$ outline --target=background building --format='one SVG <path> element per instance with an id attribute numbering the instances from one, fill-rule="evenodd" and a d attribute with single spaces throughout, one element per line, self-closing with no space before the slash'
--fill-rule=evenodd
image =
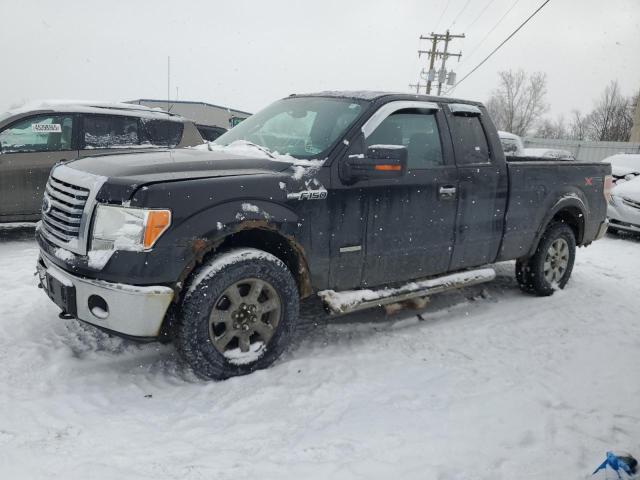
<path id="1" fill-rule="evenodd" d="M 150 107 L 157 107 L 175 114 L 182 116 L 195 122 L 202 136 L 207 140 L 212 140 L 251 115 L 250 113 L 226 107 L 203 102 L 189 101 L 171 101 L 155 99 L 139 99 L 128 101 L 127 103 L 143 105 Z"/>

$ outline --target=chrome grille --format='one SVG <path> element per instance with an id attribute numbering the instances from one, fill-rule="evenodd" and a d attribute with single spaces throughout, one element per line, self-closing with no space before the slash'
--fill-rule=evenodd
<path id="1" fill-rule="evenodd" d="M 81 255 L 86 255 L 90 222 L 95 203 L 95 198 L 98 191 L 106 180 L 106 178 L 77 170 L 63 164 L 55 166 L 51 173 L 45 189 L 39 232 L 51 243 Z"/>
<path id="2" fill-rule="evenodd" d="M 45 192 L 45 200 L 43 201 L 42 224 L 47 233 L 66 244 L 79 237 L 80 227 L 83 211 L 90 193 L 89 189 L 68 183 L 54 178 L 50 175 Z"/>

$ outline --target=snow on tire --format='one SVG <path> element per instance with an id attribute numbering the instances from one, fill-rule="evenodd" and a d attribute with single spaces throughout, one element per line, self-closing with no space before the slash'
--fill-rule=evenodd
<path id="1" fill-rule="evenodd" d="M 222 380 L 233 376 L 242 375 L 270 366 L 286 348 L 294 334 L 299 308 L 299 297 L 296 282 L 286 265 L 278 258 L 266 252 L 250 248 L 241 248 L 219 254 L 192 274 L 192 280 L 182 304 L 177 327 L 176 346 L 181 357 L 199 376 L 210 379 Z"/>
<path id="2" fill-rule="evenodd" d="M 570 278 L 575 260 L 576 246 L 575 234 L 567 224 L 560 222 L 550 224 L 542 237 L 533 256 L 527 259 L 516 261 L 516 278 L 523 291 L 541 296 L 548 296 L 553 294 L 555 290 L 564 288 Z"/>

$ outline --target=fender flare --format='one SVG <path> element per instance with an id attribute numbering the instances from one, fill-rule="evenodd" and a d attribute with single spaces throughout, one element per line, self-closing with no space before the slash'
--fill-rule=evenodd
<path id="1" fill-rule="evenodd" d="M 192 253 L 192 257 L 183 270 L 178 281 L 183 283 L 208 254 L 214 251 L 235 235 L 252 230 L 262 230 L 272 235 L 276 235 L 289 247 L 296 258 L 298 265 L 298 270 L 292 272 L 298 281 L 303 296 L 308 296 L 311 290 L 309 269 L 304 249 L 291 234 L 285 233 L 282 228 L 287 225 L 296 225 L 299 218 L 297 214 L 286 206 L 275 202 L 260 200 L 234 200 L 219 204 L 201 211 L 184 220 L 180 225 L 190 226 L 197 225 L 199 231 L 183 232 L 183 236 L 190 239 L 189 249 Z"/>
<path id="2" fill-rule="evenodd" d="M 542 237 L 549 225 L 559 212 L 566 211 L 577 212 L 576 218 L 577 222 L 578 230 L 576 238 L 576 242 L 579 246 L 584 234 L 585 218 L 588 210 L 587 206 L 580 197 L 575 194 L 567 194 L 560 197 L 547 213 L 540 224 L 527 256 L 532 256 L 535 252 Z"/>

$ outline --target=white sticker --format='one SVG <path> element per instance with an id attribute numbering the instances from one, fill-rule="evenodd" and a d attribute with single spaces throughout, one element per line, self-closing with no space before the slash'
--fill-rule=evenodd
<path id="1" fill-rule="evenodd" d="M 38 123 L 36 124 L 32 124 L 32 131 L 39 133 L 62 133 L 61 124 L 50 124 Z"/>

